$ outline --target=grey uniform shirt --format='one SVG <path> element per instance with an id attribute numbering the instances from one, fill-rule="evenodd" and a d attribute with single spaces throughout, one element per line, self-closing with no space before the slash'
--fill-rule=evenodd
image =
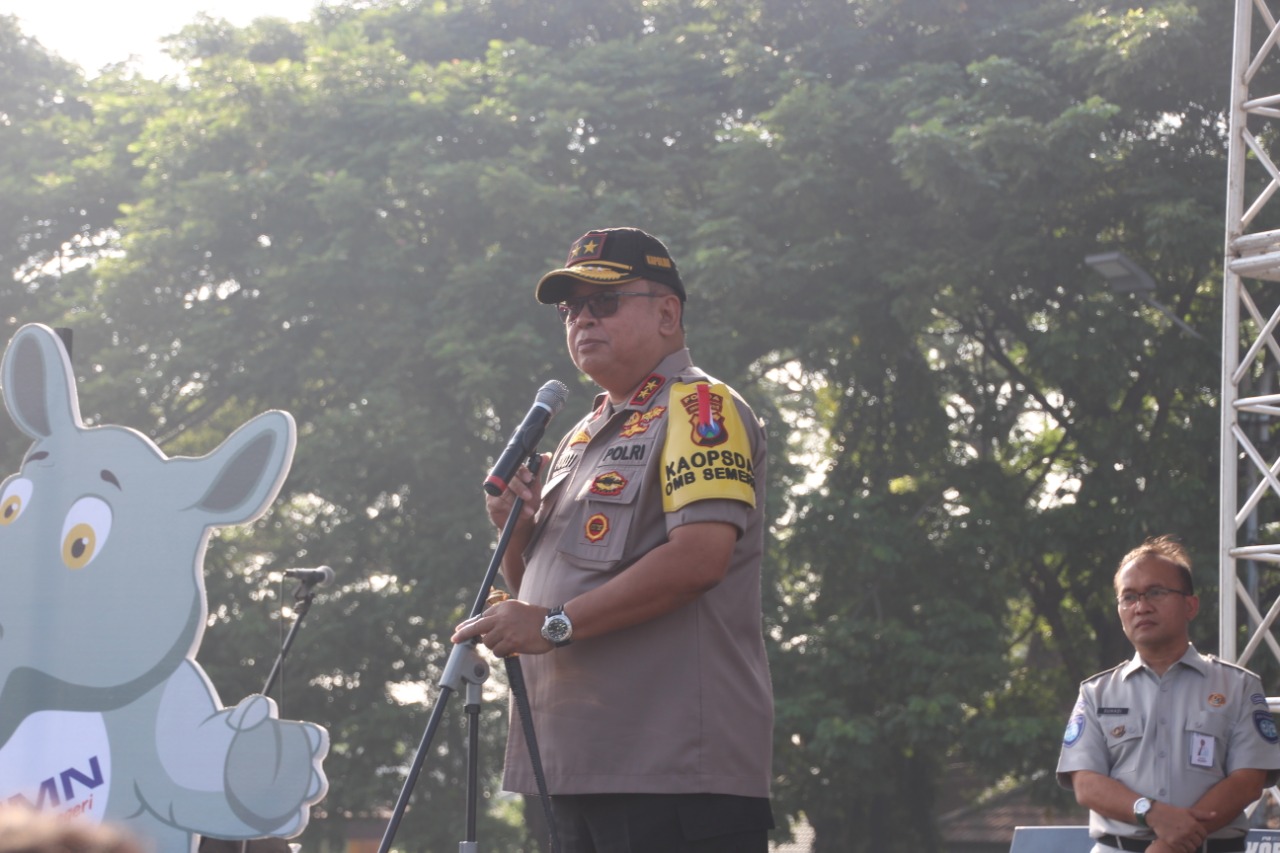
<path id="1" fill-rule="evenodd" d="M 1066 729 L 1056 774 L 1060 785 L 1071 788 L 1070 772 L 1086 769 L 1116 779 L 1140 795 L 1182 807 L 1192 807 L 1209 789 L 1238 768 L 1267 769 L 1267 785 L 1273 785 L 1280 774 L 1280 754 L 1276 728 L 1258 677 L 1248 670 L 1198 652 L 1189 644 L 1185 655 L 1160 677 L 1137 656 L 1122 665 L 1084 680 Z M 1135 823 L 1111 820 L 1090 811 L 1090 836 L 1109 834 L 1138 838 L 1154 838 L 1154 832 Z M 1242 814 L 1213 837 L 1237 837 L 1247 832 L 1248 818 Z"/>

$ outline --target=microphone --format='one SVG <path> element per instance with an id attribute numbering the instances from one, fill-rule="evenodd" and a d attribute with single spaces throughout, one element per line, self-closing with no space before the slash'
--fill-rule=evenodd
<path id="1" fill-rule="evenodd" d="M 537 393 L 534 404 L 514 433 L 483 484 L 484 491 L 493 496 L 499 496 L 505 491 L 510 480 L 524 460 L 534 452 L 550 420 L 563 408 L 568 396 L 568 386 L 557 380 L 550 380 Z"/>
<path id="2" fill-rule="evenodd" d="M 336 573 L 328 566 L 321 566 L 316 568 L 306 568 L 288 569 L 283 572 L 285 577 L 299 580 L 306 586 L 323 586 L 333 581 Z"/>

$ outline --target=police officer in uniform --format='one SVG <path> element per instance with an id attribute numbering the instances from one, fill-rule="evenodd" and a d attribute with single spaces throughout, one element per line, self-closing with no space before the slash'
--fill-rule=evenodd
<path id="1" fill-rule="evenodd" d="M 765 853 L 772 818 L 769 801 L 773 700 L 762 635 L 760 590 L 764 529 L 765 436 L 761 424 L 738 394 L 693 365 L 684 337 L 685 287 L 673 259 L 661 241 L 635 227 L 590 231 L 572 244 L 565 266 L 543 276 L 535 289 L 538 301 L 557 307 L 574 364 L 603 389 L 589 413 L 565 435 L 537 478 L 523 467 L 502 496 L 486 498 L 493 525 L 505 525 L 515 497 L 525 501 L 501 568 L 515 596 L 457 627 L 454 643 L 477 637 L 498 655 L 520 654 L 558 831 L 565 853 Z M 527 794 L 537 791 L 520 725 L 510 726 L 504 788 Z"/>
<path id="2" fill-rule="evenodd" d="M 1190 644 L 1188 626 L 1199 610 L 1186 551 L 1173 537 L 1150 538 L 1123 558 L 1114 579 L 1122 628 L 1137 651 L 1131 660 L 1084 681 L 1067 725 L 1057 769 L 1059 784 L 1074 790 L 1078 803 L 1090 809 L 1090 836 L 1095 840 L 1094 853 L 1111 853 L 1115 850 L 1144 850 L 1150 853 L 1228 853 L 1244 850 L 1248 822 L 1243 810 L 1280 776 L 1280 754 L 1276 728 L 1258 677 L 1246 669 L 1200 653 Z"/>

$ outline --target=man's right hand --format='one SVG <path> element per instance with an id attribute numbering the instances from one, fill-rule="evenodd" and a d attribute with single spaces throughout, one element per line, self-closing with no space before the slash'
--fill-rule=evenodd
<path id="1" fill-rule="evenodd" d="M 1155 831 L 1158 840 L 1177 853 L 1193 853 L 1201 847 L 1209 833 L 1204 822 L 1212 819 L 1217 813 L 1195 808 L 1181 808 L 1157 800 L 1147 815 L 1147 823 Z"/>
<path id="2" fill-rule="evenodd" d="M 520 512 L 519 525 L 525 527 L 531 522 L 540 506 L 541 483 L 538 477 L 530 471 L 526 465 L 522 465 L 516 472 L 501 495 L 495 497 L 486 493 L 486 506 L 492 525 L 501 530 L 506 524 L 516 499 L 521 499 L 523 503 Z M 550 458 L 551 453 L 543 453 L 541 465 L 546 466 Z"/>

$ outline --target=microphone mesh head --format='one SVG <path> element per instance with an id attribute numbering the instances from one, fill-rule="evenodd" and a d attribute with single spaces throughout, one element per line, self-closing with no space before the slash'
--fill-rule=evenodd
<path id="1" fill-rule="evenodd" d="M 536 396 L 536 402 L 547 407 L 553 416 L 561 410 L 567 400 L 569 389 L 564 383 L 558 380 L 550 380 L 541 387 Z"/>

